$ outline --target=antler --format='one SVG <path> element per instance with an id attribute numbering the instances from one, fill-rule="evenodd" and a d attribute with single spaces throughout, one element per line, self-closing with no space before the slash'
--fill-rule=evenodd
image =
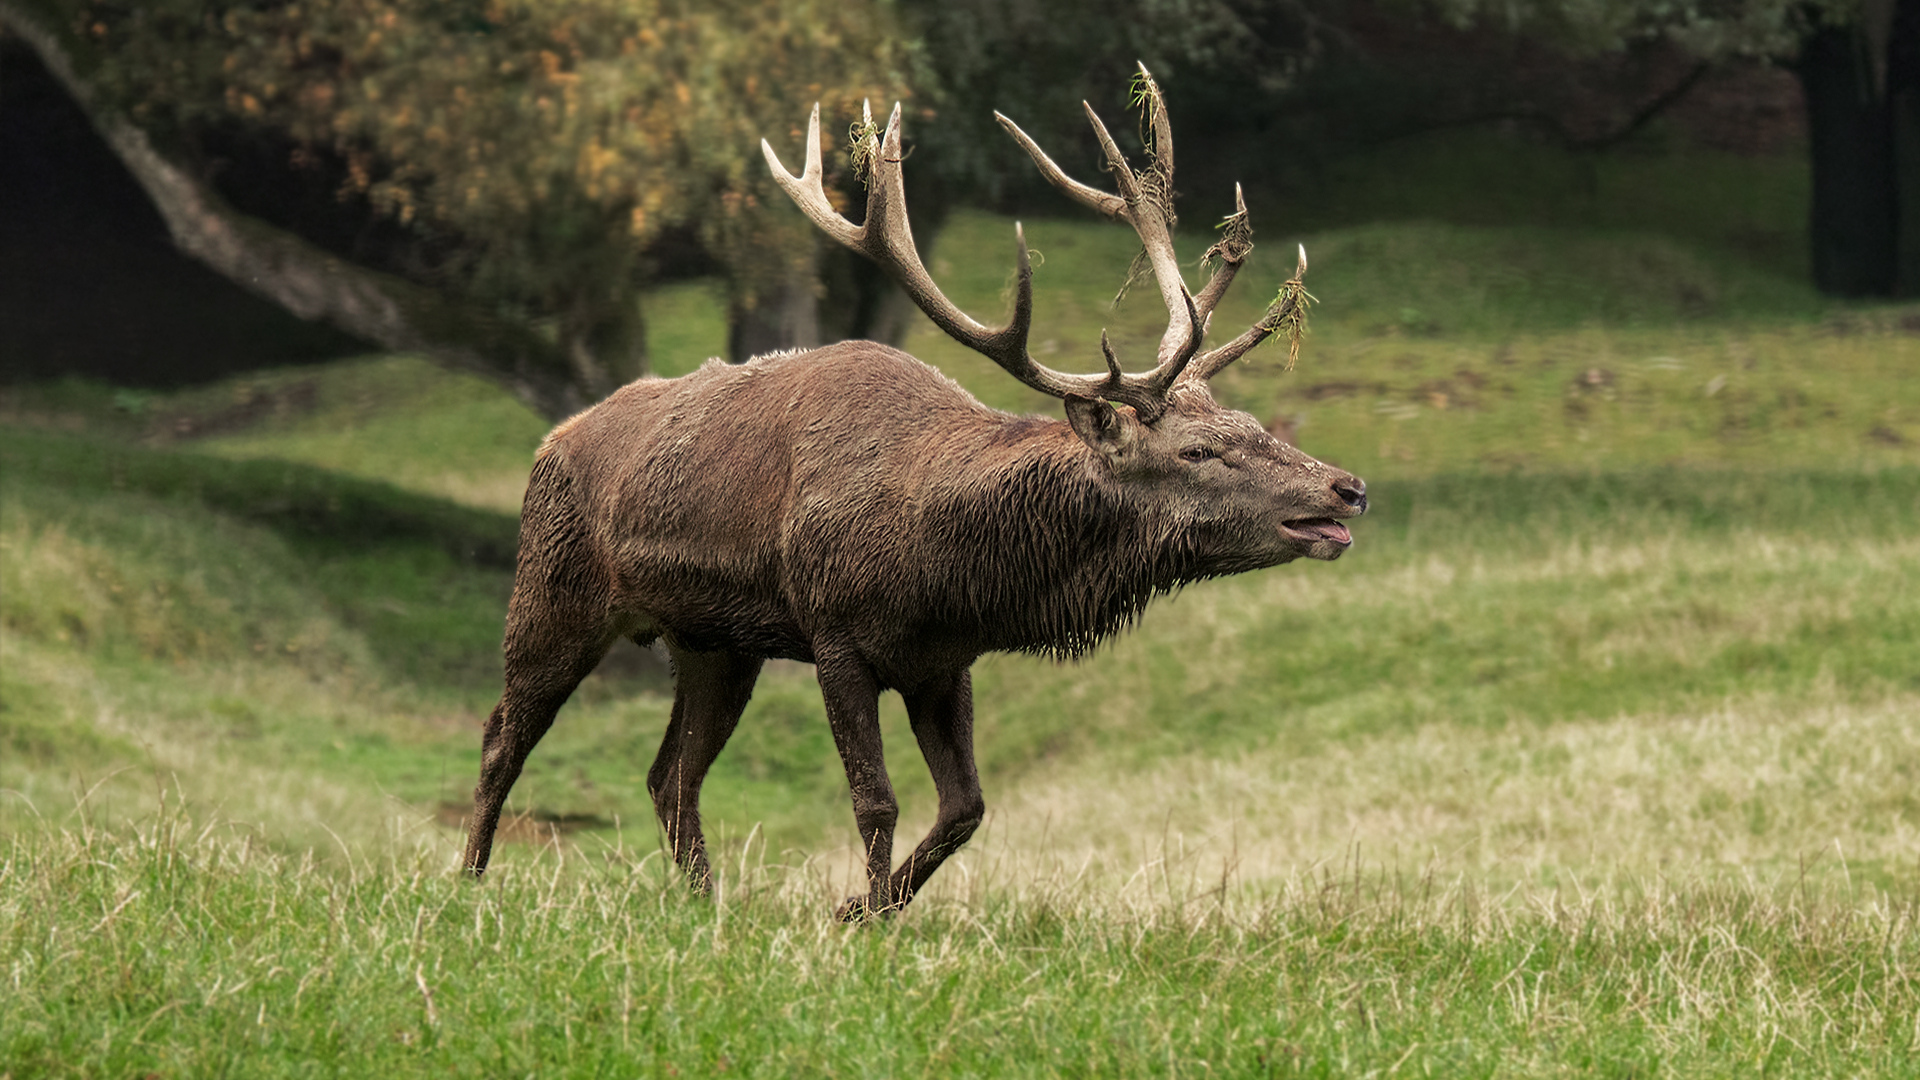
<path id="1" fill-rule="evenodd" d="M 1195 350 L 1204 329 L 1204 315 L 1199 312 L 1181 277 L 1171 237 L 1174 153 L 1170 127 L 1159 88 L 1142 63 L 1139 68 L 1140 85 L 1151 128 L 1153 161 L 1148 172 L 1136 174 L 1091 106 L 1083 101 L 1083 108 L 1101 146 L 1119 194 L 1113 196 L 1072 179 L 1011 119 L 996 111 L 995 118 L 1033 159 L 1043 175 L 1066 195 L 1104 215 L 1130 224 L 1141 240 L 1146 257 L 1169 314 L 1169 323 L 1158 350 L 1157 361 L 1163 368 L 1173 362 L 1175 379 Z"/>
<path id="2" fill-rule="evenodd" d="M 1296 274 L 1286 284 L 1279 299 L 1246 331 L 1234 339 L 1199 356 L 1189 365 L 1184 378 L 1206 381 L 1259 344 L 1283 325 L 1301 301 L 1304 289 L 1301 285 L 1308 268 L 1304 245 L 1299 245 Z M 1225 291 L 1251 247 L 1249 240 L 1237 259 L 1221 253 L 1222 265 L 1202 293 L 1200 302 L 1205 304 L 1202 310 L 1210 314 L 1213 305 Z M 1242 201 L 1239 214 L 1246 213 Z"/>
<path id="3" fill-rule="evenodd" d="M 1243 191 L 1236 183 L 1235 212 L 1222 223 L 1228 234 L 1209 249 L 1206 256 L 1220 260 L 1219 268 L 1197 298 L 1188 297 L 1171 244 L 1173 151 L 1170 127 L 1159 87 L 1142 63 L 1138 69 L 1153 134 L 1154 178 L 1162 187 L 1163 198 L 1144 190 L 1092 108 L 1083 103 L 1121 193 L 1113 196 L 1072 179 L 1012 121 L 996 111 L 995 117 L 1031 156 L 1043 175 L 1068 197 L 1108 217 L 1125 221 L 1139 232 L 1156 279 L 1169 308 L 1170 324 L 1159 350 L 1163 365 L 1179 340 L 1194 328 L 1204 335 L 1212 314 L 1253 247 Z M 1300 288 L 1291 288 L 1244 334 L 1187 362 L 1178 377 L 1185 380 L 1206 381 L 1271 335 L 1298 303 Z M 1302 246 L 1293 285 L 1298 286 L 1308 267 Z M 1186 307 L 1194 312 L 1192 324 L 1183 321 Z"/>
<path id="4" fill-rule="evenodd" d="M 928 274 L 914 244 L 907 216 L 901 161 L 901 107 L 896 104 L 877 147 L 869 108 L 864 110 L 864 152 L 870 163 L 865 224 L 856 226 L 834 210 L 824 191 L 818 104 L 809 119 L 804 172 L 791 174 L 764 138 L 761 147 L 776 181 L 814 223 L 839 243 L 872 259 L 890 274 L 937 326 L 961 343 L 991 359 L 1028 386 L 1055 397 L 1089 397 L 1132 406 L 1143 422 L 1152 423 L 1165 411 L 1167 394 L 1179 379 L 1206 379 L 1267 337 L 1293 302 L 1292 295 L 1242 336 L 1195 359 L 1212 312 L 1251 248 L 1244 201 L 1236 188 L 1238 229 L 1208 252 L 1223 264 L 1197 299 L 1186 289 L 1171 239 L 1174 154 L 1170 127 L 1160 89 L 1142 64 L 1139 83 L 1152 133 L 1152 162 L 1147 172 L 1135 173 L 1090 105 L 1084 106 L 1114 177 L 1119 194 L 1109 194 L 1073 180 L 1011 120 L 996 112 L 998 121 L 1026 150 L 1048 180 L 1074 200 L 1133 227 L 1170 316 L 1153 369 L 1141 375 L 1124 374 L 1103 330 L 1101 344 L 1108 370 L 1104 376 L 1061 373 L 1034 362 L 1027 349 L 1032 317 L 1031 268 L 1022 228 L 1016 223 L 1015 307 L 1006 326 L 996 329 L 979 324 L 944 296 Z"/>
<path id="5" fill-rule="evenodd" d="M 1016 288 L 1013 315 L 1006 326 L 996 329 L 981 325 L 948 300 L 933 282 L 917 252 L 908 222 L 901 165 L 901 107 L 896 103 L 877 151 L 869 137 L 870 166 L 866 220 L 857 227 L 832 208 L 823 188 L 818 104 L 809 119 L 805 169 L 798 177 L 788 171 L 765 139 L 761 146 L 776 181 L 814 223 L 839 243 L 870 258 L 887 271 L 937 326 L 968 347 L 988 357 L 1026 385 L 1054 397 L 1081 396 L 1128 404 L 1149 423 L 1164 411 L 1166 391 L 1198 347 L 1198 334 L 1172 366 L 1165 364 L 1141 376 L 1121 372 L 1110 348 L 1105 348 L 1109 371 L 1104 375 L 1076 375 L 1057 372 L 1034 361 L 1027 351 L 1032 312 L 1030 261 L 1022 228 L 1016 223 Z M 871 130 L 871 111 L 866 112 L 866 127 Z"/>

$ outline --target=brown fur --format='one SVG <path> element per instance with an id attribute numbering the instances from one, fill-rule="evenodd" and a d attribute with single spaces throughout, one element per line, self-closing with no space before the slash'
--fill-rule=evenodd
<path id="1" fill-rule="evenodd" d="M 555 429 L 541 448 L 526 493 L 517 576 L 506 627 L 504 695 L 488 721 L 465 866 L 483 872 L 505 796 L 559 707 L 618 637 L 665 642 L 675 662 L 677 699 L 648 784 L 673 854 L 698 889 L 710 882 L 697 808 L 701 782 L 744 710 L 764 657 L 814 662 L 868 857 L 869 891 L 843 909 L 848 916 L 900 908 L 976 829 L 984 809 L 973 759 L 969 665 L 985 652 L 1014 650 L 1072 658 L 1135 620 L 1153 596 L 1189 582 L 1308 557 L 1336 558 L 1351 540 L 1335 520 L 1365 511 L 1364 484 L 1276 439 L 1249 415 L 1217 406 L 1203 382 L 1181 382 L 1151 425 L 1126 407 L 1069 397 L 1064 421 L 990 411 L 939 373 L 895 349 L 858 341 L 731 366 L 714 362 L 679 380 L 639 380 Z M 887 688 L 901 693 L 940 798 L 936 825 L 900 869 L 891 867 L 897 807 L 882 756 L 876 697 Z"/>

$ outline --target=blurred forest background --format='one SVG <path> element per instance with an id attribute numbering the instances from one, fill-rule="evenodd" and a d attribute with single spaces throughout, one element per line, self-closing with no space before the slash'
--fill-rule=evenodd
<path id="1" fill-rule="evenodd" d="M 245 3 L 6 0 L 0 4 L 0 314 L 4 379 L 88 373 L 131 385 L 178 385 L 245 368 L 384 349 L 410 351 L 497 381 L 542 415 L 559 417 L 649 368 L 646 290 L 692 276 L 722 283 L 729 357 L 855 336 L 899 342 L 910 311 L 871 267 L 815 237 L 770 186 L 756 149 L 763 136 L 788 149 L 815 100 L 836 126 L 865 98 L 908 103 L 915 226 L 927 248 L 955 207 L 1054 215 L 1062 207 L 990 119 L 999 108 L 1087 176 L 1094 156 L 1077 102 L 1118 113 L 1132 62 L 1144 59 L 1168 91 L 1181 144 L 1181 187 L 1214 197 L 1243 181 L 1261 225 L 1303 233 L 1371 220 L 1688 230 L 1689 239 L 1845 297 L 1910 296 L 1920 288 L 1920 12 L 1913 0 L 1597 0 L 1135 0 L 1028 5 L 1002 0 L 662 3 L 623 0 Z M 1663 208 L 1598 186 L 1608 162 L 1659 155 L 1758 162 L 1796 161 L 1802 202 L 1716 235 L 1673 199 Z"/>
<path id="2" fill-rule="evenodd" d="M 1920 0 L 0 0 L 0 1053 L 0 1076 L 405 1075 L 828 1075 L 1350 1075 L 1851 1076 L 1920 1072 Z M 837 145 L 864 100 L 905 102 L 910 210 L 927 267 L 958 306 L 987 322 L 1005 310 L 1015 216 L 1035 249 L 1033 354 L 1052 368 L 1096 372 L 1103 330 L 1123 358 L 1151 352 L 1167 313 L 1149 289 L 1115 301 L 1138 240 L 1060 199 L 991 118 L 1005 111 L 1081 181 L 1104 186 L 1082 99 L 1137 153 L 1127 88 L 1140 60 L 1171 104 L 1185 256 L 1198 256 L 1243 183 L 1258 244 L 1216 320 L 1228 335 L 1259 318 L 1305 243 L 1317 305 L 1297 369 L 1259 349 L 1211 382 L 1220 400 L 1367 480 L 1372 504 L 1346 557 L 1194 585 L 1078 664 L 988 655 L 973 670 L 987 823 L 902 919 L 850 934 L 825 922 L 862 863 L 818 689 L 804 664 L 770 663 L 701 800 L 723 891 L 695 903 L 661 861 L 643 775 L 673 707 L 665 663 L 624 642 L 579 689 L 520 777 L 485 889 L 455 877 L 484 718 L 499 694 L 502 628 L 529 459 L 551 423 L 631 377 L 857 335 L 898 343 L 996 408 L 1058 415 L 1059 407 L 937 331 L 867 265 L 828 245 L 768 180 L 759 140 L 795 165 L 813 103 Z M 907 844 L 932 820 L 934 796 L 898 699 L 881 710 Z M 862 201 L 842 143 L 827 152 L 828 188 L 857 213 Z"/>

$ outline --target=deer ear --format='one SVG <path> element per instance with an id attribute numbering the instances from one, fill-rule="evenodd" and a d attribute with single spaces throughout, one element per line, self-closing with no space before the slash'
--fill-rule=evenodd
<path id="1" fill-rule="evenodd" d="M 1104 454 L 1117 455 L 1131 446 L 1138 437 L 1140 425 L 1133 409 L 1125 406 L 1115 407 L 1102 400 L 1068 394 L 1064 400 L 1068 420 L 1076 434 L 1091 448 Z"/>

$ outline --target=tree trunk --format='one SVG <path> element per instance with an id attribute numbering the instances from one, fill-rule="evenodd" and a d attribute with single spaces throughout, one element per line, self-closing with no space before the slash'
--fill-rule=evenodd
<path id="1" fill-rule="evenodd" d="M 824 293 L 819 320 L 824 340 L 869 340 L 895 346 L 901 344 L 917 310 L 908 296 L 873 262 L 850 251 L 836 248 L 823 253 L 821 271 Z"/>
<path id="2" fill-rule="evenodd" d="M 729 310 L 729 359 L 736 364 L 771 351 L 811 347 L 821 344 L 817 276 L 805 266 L 796 266 L 774 287 L 765 290 L 749 304 L 736 301 Z"/>
<path id="3" fill-rule="evenodd" d="M 1823 27 L 1806 38 L 1794 67 L 1807 101 L 1813 186 L 1810 226 L 1814 279 L 1821 291 L 1843 297 L 1894 296 L 1898 281 L 1899 189 L 1895 168 L 1895 129 L 1891 99 L 1878 80 L 1865 36 L 1857 26 Z"/>
<path id="4" fill-rule="evenodd" d="M 574 383 L 596 400 L 616 388 L 648 373 L 645 321 L 638 301 L 618 288 L 608 294 L 596 289 L 575 298 L 558 328 L 559 345 L 572 366 Z"/>
<path id="5" fill-rule="evenodd" d="M 26 42 L 89 118 L 98 133 L 151 200 L 181 252 L 301 318 L 323 321 L 391 350 L 418 353 L 445 366 L 475 373 L 502 385 L 533 410 L 555 420 L 577 411 L 604 394 L 603 379 L 584 379 L 577 369 L 605 366 L 599 358 L 568 355 L 568 350 L 517 322 L 449 300 L 433 291 L 347 262 L 287 232 L 233 210 L 209 185 L 158 151 L 142 129 L 98 103 L 76 74 L 67 47 L 57 32 L 8 0 L 0 0 L 0 19 Z M 573 343 L 575 350 L 591 347 L 590 334 Z"/>
<path id="6" fill-rule="evenodd" d="M 1920 0 L 1898 0 L 1890 21 L 1886 89 L 1894 132 L 1893 156 L 1897 190 L 1898 244 L 1897 293 L 1906 297 L 1920 296 Z"/>
<path id="7" fill-rule="evenodd" d="M 735 363 L 774 349 L 801 348 L 843 340 L 868 340 L 899 347 L 917 320 L 918 310 L 904 291 L 870 259 L 834 244 L 822 244 L 816 252 L 814 273 L 794 276 L 779 294 L 750 309 L 736 305 L 730 312 L 729 358 Z M 912 225 L 917 249 L 931 252 L 934 238 L 949 215 L 952 199 L 937 175 L 929 171 L 907 177 L 907 201 L 913 210 Z M 848 213 L 857 221 L 864 210 L 857 203 Z"/>

